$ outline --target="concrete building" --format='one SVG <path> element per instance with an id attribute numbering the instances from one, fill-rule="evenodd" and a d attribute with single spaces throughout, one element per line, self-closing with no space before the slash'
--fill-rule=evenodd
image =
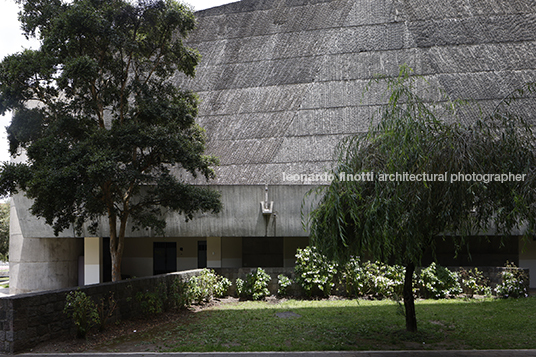
<path id="1" fill-rule="evenodd" d="M 300 208 L 305 193 L 314 183 L 291 180 L 290 175 L 321 174 L 330 164 L 334 147 L 344 135 L 366 131 L 371 115 L 383 101 L 377 93 L 361 96 L 372 75 L 379 73 L 395 75 L 403 62 L 454 98 L 473 98 L 487 111 L 502 98 L 525 82 L 536 81 L 536 2 L 532 0 L 243 0 L 238 2 L 198 12 L 198 27 L 188 40 L 191 46 L 199 49 L 203 57 L 194 80 L 176 77 L 177 85 L 196 91 L 201 99 L 199 122 L 208 132 L 208 152 L 220 156 L 221 166 L 216 168 L 217 178 L 211 184 L 222 192 L 224 210 L 218 216 L 202 215 L 187 223 L 178 215 L 168 214 L 166 237 L 157 237 L 149 231 L 131 233 L 127 239 L 122 269 L 124 275 L 137 276 L 197 267 L 292 266 L 295 249 L 307 245 L 307 233 L 302 229 Z M 29 202 L 22 195 L 13 196 L 10 254 L 11 290 L 15 293 L 74 286 L 80 281 L 88 284 L 107 280 L 107 227 L 103 225 L 97 236 L 74 237 L 73 232 L 66 231 L 56 238 L 51 229 L 28 212 Z M 519 265 L 536 271 L 536 244 L 521 245 L 516 238 L 509 242 L 506 254 L 497 251 L 493 243 L 481 243 L 481 259 L 484 264 L 498 264 L 506 257 L 513 258 Z M 535 273 L 530 285 L 536 287 Z"/>

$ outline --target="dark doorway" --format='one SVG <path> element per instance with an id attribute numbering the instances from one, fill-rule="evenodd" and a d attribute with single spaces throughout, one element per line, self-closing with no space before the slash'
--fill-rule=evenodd
<path id="1" fill-rule="evenodd" d="M 198 268 L 206 268 L 207 266 L 207 241 L 198 241 Z"/>
<path id="2" fill-rule="evenodd" d="M 176 242 L 153 242 L 153 275 L 164 274 L 177 271 L 177 253 Z"/>
<path id="3" fill-rule="evenodd" d="M 103 237 L 102 240 L 102 256 L 103 260 L 102 265 L 102 271 L 103 275 L 102 278 L 102 282 L 111 282 L 112 280 L 112 266 L 110 248 L 110 238 L 108 237 Z"/>

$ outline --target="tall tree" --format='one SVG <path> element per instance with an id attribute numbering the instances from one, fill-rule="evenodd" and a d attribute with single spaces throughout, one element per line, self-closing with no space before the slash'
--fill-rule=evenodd
<path id="1" fill-rule="evenodd" d="M 344 261 L 356 254 L 369 258 L 404 265 L 406 269 L 403 295 L 406 314 L 406 330 L 417 331 L 417 324 L 412 286 L 413 273 L 419 264 L 425 250 L 433 246 L 438 235 L 454 235 L 457 246 L 461 248 L 467 236 L 492 229 L 506 234 L 519 225 L 518 206 L 522 181 L 499 182 L 471 175 L 478 174 L 528 173 L 533 159 L 533 136 L 530 127 L 518 120 L 514 122 L 495 116 L 465 126 L 457 115 L 458 103 L 449 101 L 437 90 L 431 87 L 421 78 L 413 76 L 409 68 L 402 66 L 398 78 L 380 78 L 370 84 L 386 84 L 387 104 L 380 109 L 379 116 L 368 132 L 348 138 L 337 148 L 337 161 L 332 171 L 336 179 L 328 186 L 321 187 L 312 192 L 319 197 L 308 218 L 312 243 L 329 257 Z"/>
<path id="2" fill-rule="evenodd" d="M 4 165 L 0 177 L 3 194 L 21 191 L 34 200 L 30 211 L 35 215 L 42 217 L 53 227 L 56 234 L 72 225 L 80 232 L 86 223 L 93 232 L 103 216 L 109 227 L 113 282 L 121 279 L 120 268 L 128 223 L 135 229 L 153 228 L 161 235 L 165 227 L 165 211 L 177 211 L 190 220 L 196 211 L 220 212 L 221 206 L 219 193 L 208 188 L 190 185 L 178 178 L 202 176 L 208 180 L 214 176 L 211 166 L 217 164 L 217 158 L 204 155 L 205 131 L 195 123 L 198 97 L 193 93 L 178 89 L 173 80 L 178 71 L 193 77 L 200 56 L 196 50 L 186 47 L 183 40 L 195 26 L 195 17 L 189 8 L 172 0 L 140 0 L 136 3 L 126 0 L 18 0 L 22 7 L 19 16 L 25 35 L 39 38 L 40 50 L 28 50 L 8 56 L 0 64 L 0 112 L 15 111 L 8 131 L 11 154 L 16 156 L 23 148 L 27 155 L 25 163 Z M 184 172 L 178 176 L 173 171 Z"/>

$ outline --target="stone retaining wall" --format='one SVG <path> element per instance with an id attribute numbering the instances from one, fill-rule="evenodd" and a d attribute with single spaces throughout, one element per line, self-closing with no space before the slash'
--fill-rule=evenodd
<path id="1" fill-rule="evenodd" d="M 63 312 L 67 294 L 78 288 L 65 289 L 16 295 L 0 298 L 0 352 L 13 353 L 22 351 L 30 348 L 41 342 L 69 333 L 74 334 L 76 328 L 71 319 Z M 127 280 L 114 283 L 104 283 L 80 287 L 81 290 L 97 302 L 102 298 L 107 298 L 112 292 L 117 303 L 113 318 L 124 320 L 141 316 L 143 312 L 135 298 L 138 292 L 154 291 L 163 284 L 168 288 L 176 279 L 185 280 L 200 273 L 200 269 Z"/>

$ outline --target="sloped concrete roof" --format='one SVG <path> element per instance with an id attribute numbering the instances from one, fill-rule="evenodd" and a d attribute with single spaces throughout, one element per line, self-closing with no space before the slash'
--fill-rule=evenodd
<path id="1" fill-rule="evenodd" d="M 536 0 L 243 0 L 238 2 L 197 12 L 198 26 L 188 43 L 199 50 L 203 57 L 194 80 L 177 77 L 177 85 L 199 92 L 201 100 L 199 122 L 208 131 L 208 152 L 221 158 L 214 184 L 285 184 L 282 174 L 321 173 L 330 165 L 334 147 L 344 135 L 366 131 L 372 114 L 383 101 L 378 93 L 361 94 L 374 73 L 395 74 L 403 62 L 454 98 L 476 98 L 484 108 L 491 108 L 515 88 L 528 81 L 536 81 Z"/>

